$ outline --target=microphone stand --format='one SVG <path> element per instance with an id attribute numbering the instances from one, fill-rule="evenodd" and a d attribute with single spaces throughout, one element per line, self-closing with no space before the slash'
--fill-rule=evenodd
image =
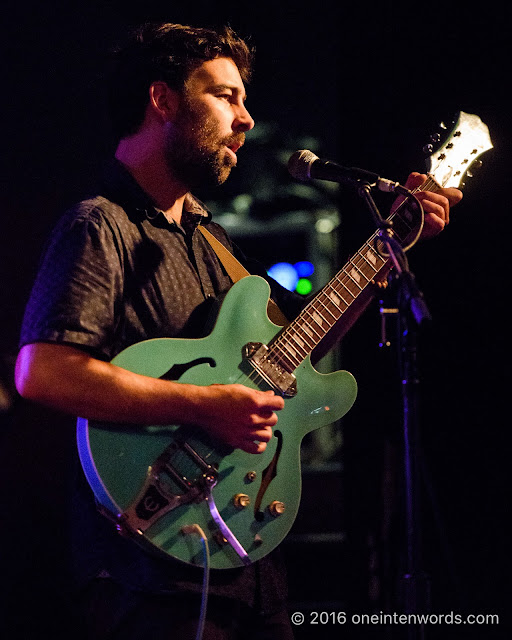
<path id="1" fill-rule="evenodd" d="M 429 579 L 421 568 L 421 528 L 419 434 L 419 411 L 420 383 L 418 370 L 417 351 L 419 329 L 431 321 L 431 316 L 421 292 L 417 287 L 414 276 L 409 270 L 401 246 L 391 235 L 392 222 L 383 219 L 372 197 L 370 184 L 362 181 L 358 187 L 358 193 L 366 202 L 379 232 L 379 235 L 395 267 L 398 294 L 397 303 L 399 318 L 399 359 L 402 382 L 404 482 L 405 494 L 405 570 L 402 580 L 404 614 L 427 614 L 430 603 Z M 425 625 L 410 624 L 407 628 L 407 640 L 423 639 L 425 635 Z"/>

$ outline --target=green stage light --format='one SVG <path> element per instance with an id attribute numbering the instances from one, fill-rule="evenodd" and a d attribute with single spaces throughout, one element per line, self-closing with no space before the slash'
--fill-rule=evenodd
<path id="1" fill-rule="evenodd" d="M 302 295 L 308 295 L 312 290 L 312 284 L 310 280 L 306 278 L 300 278 L 297 283 L 297 285 L 295 289 L 296 292 Z"/>

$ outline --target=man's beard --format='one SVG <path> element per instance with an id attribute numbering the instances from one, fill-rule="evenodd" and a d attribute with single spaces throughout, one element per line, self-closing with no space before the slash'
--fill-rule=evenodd
<path id="1" fill-rule="evenodd" d="M 236 163 L 230 154 L 226 152 L 225 147 L 235 143 L 243 144 L 245 136 L 243 133 L 234 133 L 221 139 L 212 120 L 186 102 L 182 105 L 175 121 L 166 131 L 165 151 L 167 166 L 174 176 L 178 179 L 190 190 L 221 185 L 225 182 Z"/>

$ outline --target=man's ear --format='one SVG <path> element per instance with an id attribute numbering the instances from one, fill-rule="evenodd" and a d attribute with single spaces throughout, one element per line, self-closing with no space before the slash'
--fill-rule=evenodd
<path id="1" fill-rule="evenodd" d="M 179 100 L 179 94 L 175 91 L 169 88 L 165 82 L 161 81 L 158 81 L 151 84 L 149 91 L 150 100 L 149 101 L 149 107 L 157 117 L 161 118 L 165 122 L 173 122 L 176 116 L 178 110 Z"/>

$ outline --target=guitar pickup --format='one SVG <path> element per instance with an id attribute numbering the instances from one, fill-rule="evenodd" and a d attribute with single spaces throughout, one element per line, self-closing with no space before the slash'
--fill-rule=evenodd
<path id="1" fill-rule="evenodd" d="M 243 362 L 244 368 L 249 368 L 254 371 L 276 392 L 286 397 L 294 397 L 297 393 L 296 377 L 285 369 L 279 364 L 271 360 L 268 356 L 268 346 L 261 343 L 248 343 L 243 347 L 242 352 Z"/>

